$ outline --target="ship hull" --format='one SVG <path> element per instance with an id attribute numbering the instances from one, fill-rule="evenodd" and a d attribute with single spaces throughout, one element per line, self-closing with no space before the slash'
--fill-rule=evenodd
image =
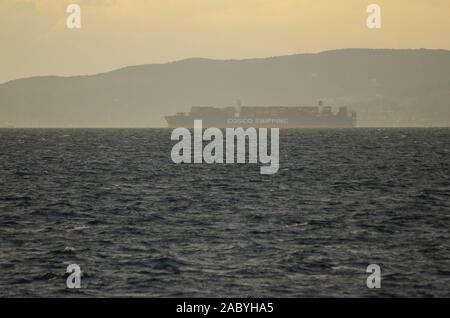
<path id="1" fill-rule="evenodd" d="M 270 118 L 226 117 L 205 117 L 199 118 L 191 116 L 176 116 L 167 116 L 166 119 L 169 128 L 175 128 L 180 127 L 193 128 L 194 124 L 194 120 L 202 120 L 202 124 L 204 128 L 212 127 L 223 128 L 236 128 L 240 127 L 245 128 L 251 127 L 258 128 L 355 128 L 355 123 L 352 118 L 343 116 L 305 116 L 286 118 Z"/>

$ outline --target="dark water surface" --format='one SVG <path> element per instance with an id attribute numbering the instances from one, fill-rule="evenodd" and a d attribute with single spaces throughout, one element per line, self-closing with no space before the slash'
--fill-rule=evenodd
<path id="1" fill-rule="evenodd" d="M 0 130 L 0 296 L 270 296 L 274 297 L 361 296 L 450 296 L 450 129 L 286 130 L 280 134 L 280 172 L 272 176 L 260 175 L 259 165 L 174 165 L 170 158 L 170 130 Z M 65 269 L 71 263 L 79 264 L 83 272 L 81 291 L 66 289 Z M 366 267 L 374 262 L 382 267 L 382 289 L 370 291 L 366 286 Z"/>

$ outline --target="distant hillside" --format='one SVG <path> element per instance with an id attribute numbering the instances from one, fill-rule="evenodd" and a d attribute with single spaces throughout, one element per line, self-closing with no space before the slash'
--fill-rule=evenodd
<path id="1" fill-rule="evenodd" d="M 213 60 L 196 58 L 165 64 L 133 66 L 106 73 L 89 76 L 61 77 L 36 77 L 17 80 L 0 85 L 0 126 L 11 125 L 23 127 L 165 127 L 164 115 L 180 111 L 186 111 L 192 106 L 232 106 L 240 99 L 244 105 L 316 105 L 319 99 L 332 106 L 347 105 L 358 112 L 359 126 L 450 126 L 450 51 L 438 50 L 390 50 L 346 49 L 315 54 L 306 54 L 258 59 L 236 60 Z"/>

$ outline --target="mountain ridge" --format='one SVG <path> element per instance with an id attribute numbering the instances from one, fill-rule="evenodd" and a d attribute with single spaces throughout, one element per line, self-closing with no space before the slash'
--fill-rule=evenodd
<path id="1" fill-rule="evenodd" d="M 37 78 L 61 78 L 84 77 L 88 77 L 111 73 L 132 68 L 136 68 L 150 66 L 159 66 L 178 63 L 182 63 L 192 61 L 228 62 L 243 62 L 251 60 L 267 60 L 271 59 L 292 57 L 333 53 L 344 51 L 393 51 L 397 52 L 402 51 L 408 52 L 409 51 L 420 51 L 441 52 L 450 53 L 450 50 L 444 49 L 411 48 L 409 49 L 389 49 L 367 48 L 341 48 L 343 49 L 327 50 L 321 51 L 314 53 L 296 53 L 284 55 L 278 55 L 254 58 L 230 59 L 218 59 L 203 57 L 192 57 L 161 63 L 148 63 L 132 65 L 115 68 L 111 70 L 91 74 L 65 75 L 41 75 L 22 77 L 2 82 L 0 84 L 1 85 L 7 84 L 11 82 Z"/>
<path id="2" fill-rule="evenodd" d="M 191 58 L 166 63 L 134 65 L 92 75 L 60 76 L 38 76 L 18 79 L 0 84 L 0 126 L 6 124 L 20 127 L 165 127 L 164 116 L 177 111 L 186 111 L 192 106 L 227 106 L 235 104 L 236 100 L 242 100 L 244 105 L 284 105 L 289 106 L 317 104 L 317 100 L 324 100 L 328 105 L 335 106 L 348 105 L 359 113 L 359 126 L 450 126 L 450 51 L 437 49 L 341 49 L 318 52 L 250 59 L 226 59 Z"/>

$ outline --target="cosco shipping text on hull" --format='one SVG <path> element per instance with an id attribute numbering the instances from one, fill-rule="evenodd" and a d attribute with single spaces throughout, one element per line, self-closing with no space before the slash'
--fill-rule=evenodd
<path id="1" fill-rule="evenodd" d="M 352 128 L 356 126 L 356 113 L 347 109 L 346 107 L 340 107 L 336 114 L 331 107 L 270 107 L 256 106 L 258 107 L 228 107 L 224 108 L 208 107 L 193 107 L 189 113 L 178 113 L 172 116 L 167 116 L 166 119 L 170 128 L 183 127 L 192 128 L 195 120 L 202 120 L 204 127 L 231 128 L 240 127 L 270 128 L 274 127 L 285 128 Z"/>

